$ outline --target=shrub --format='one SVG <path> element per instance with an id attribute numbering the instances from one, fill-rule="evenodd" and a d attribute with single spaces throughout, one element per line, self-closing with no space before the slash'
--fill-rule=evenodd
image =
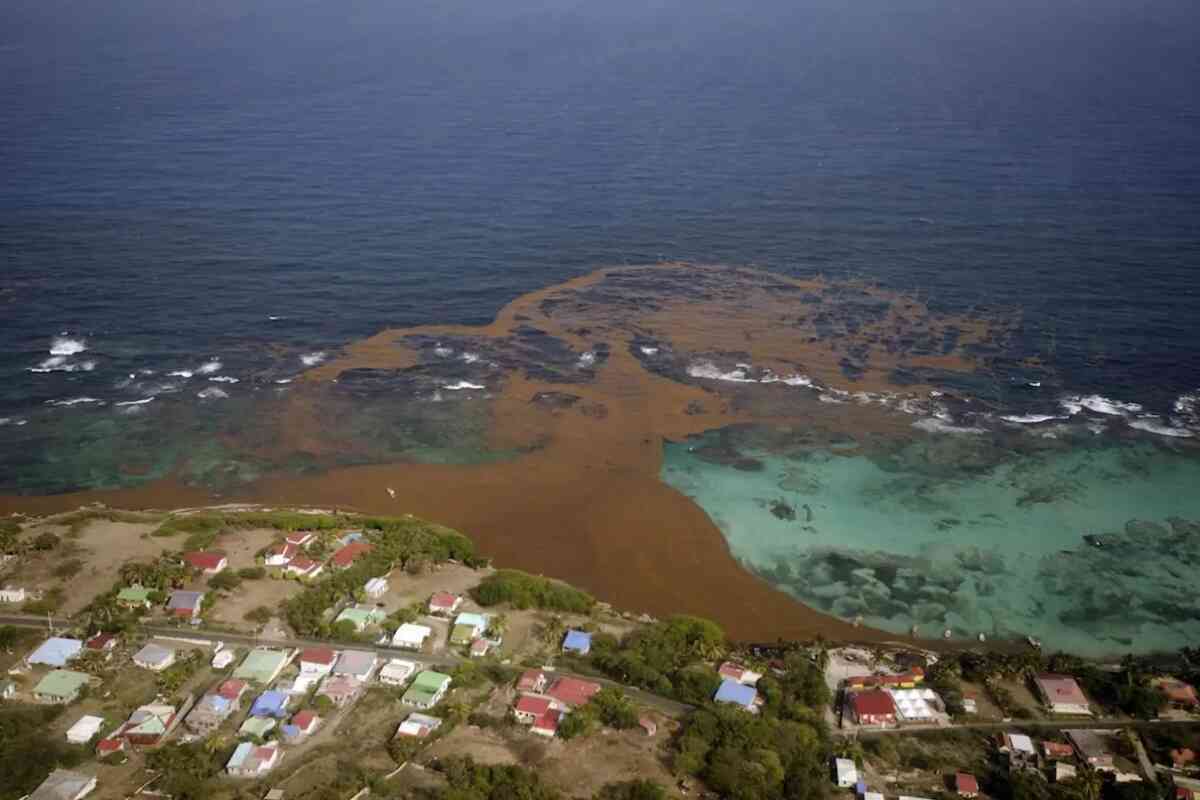
<path id="1" fill-rule="evenodd" d="M 243 619 L 249 622 L 260 624 L 266 624 L 273 616 L 271 609 L 265 606 L 259 606 L 245 613 Z"/>
<path id="2" fill-rule="evenodd" d="M 47 551 L 55 549 L 60 543 L 60 538 L 56 535 L 50 532 L 45 532 L 40 534 L 32 540 L 31 545 L 34 550 L 39 551 Z"/>
<path id="3" fill-rule="evenodd" d="M 254 580 L 263 579 L 267 573 L 265 568 L 261 566 L 241 568 L 237 573 L 238 577 L 247 580 Z"/>
<path id="4" fill-rule="evenodd" d="M 209 578 L 208 582 L 208 586 L 213 589 L 220 590 L 232 590 L 240 586 L 242 580 L 239 575 L 229 570 L 225 570 Z"/>
<path id="5" fill-rule="evenodd" d="M 586 614 L 595 604 L 595 599 L 588 594 L 561 582 L 515 570 L 501 570 L 484 579 L 471 593 L 475 600 L 483 606 L 490 606 L 506 602 L 520 609 L 534 608 Z"/>

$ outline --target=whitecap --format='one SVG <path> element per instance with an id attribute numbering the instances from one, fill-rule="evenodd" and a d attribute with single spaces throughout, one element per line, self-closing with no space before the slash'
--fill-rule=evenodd
<path id="1" fill-rule="evenodd" d="M 655 355 L 659 352 L 659 348 L 653 347 L 642 346 L 640 349 L 643 354 L 649 356 Z"/>
<path id="2" fill-rule="evenodd" d="M 99 404 L 103 405 L 104 401 L 99 399 L 85 396 L 76 398 L 55 400 L 46 401 L 48 405 L 60 407 L 69 407 L 84 404 Z"/>
<path id="3" fill-rule="evenodd" d="M 434 350 L 435 355 L 444 358 L 450 357 L 453 353 L 453 350 L 450 348 L 438 345 Z"/>
<path id="4" fill-rule="evenodd" d="M 239 379 L 231 376 L 219 375 L 221 376 L 215 376 L 208 379 L 211 382 L 233 384 L 240 383 Z"/>
<path id="5" fill-rule="evenodd" d="M 156 397 L 150 396 L 139 400 L 116 402 L 113 406 L 119 407 L 138 406 L 147 404 L 153 401 Z"/>
<path id="6" fill-rule="evenodd" d="M 40 362 L 37 366 L 28 368 L 28 371 L 35 373 L 66 372 L 75 372 L 80 371 L 89 372 L 95 369 L 97 361 L 89 360 L 78 362 L 69 362 L 65 356 L 57 355 Z"/>
<path id="7" fill-rule="evenodd" d="M 0 426 L 11 425 L 15 427 L 19 427 L 27 424 L 27 420 L 10 418 L 0 418 Z"/>
<path id="8" fill-rule="evenodd" d="M 305 354 L 299 357 L 302 364 L 306 367 L 313 367 L 323 362 L 326 357 L 326 351 L 316 351 L 311 353 Z"/>
<path id="9" fill-rule="evenodd" d="M 268 320 L 273 321 L 278 321 L 284 318 L 282 316 L 272 315 L 268 315 Z"/>
<path id="10" fill-rule="evenodd" d="M 64 334 L 53 339 L 49 351 L 52 356 L 65 356 L 74 355 L 85 351 L 87 348 L 85 339 L 79 338 L 71 338 Z"/>
<path id="11" fill-rule="evenodd" d="M 197 393 L 197 397 L 203 399 L 221 399 L 229 397 L 228 393 L 217 387 L 208 387 Z"/>
<path id="12" fill-rule="evenodd" d="M 1037 424 L 1053 420 L 1059 420 L 1064 418 L 1055 415 L 1035 414 L 1029 414 L 1025 415 L 1015 415 L 1001 416 L 1000 419 L 1006 422 L 1021 424 Z"/>
<path id="13" fill-rule="evenodd" d="M 778 376 L 768 371 L 759 381 L 764 384 L 779 383 L 795 387 L 804 387 L 813 388 L 814 384 L 811 378 L 797 373 L 783 377 Z"/>
<path id="14" fill-rule="evenodd" d="M 1146 417 L 1139 419 L 1129 421 L 1130 427 L 1143 431 L 1159 435 L 1176 438 L 1191 438 L 1195 435 L 1192 431 L 1182 428 L 1162 424 L 1157 417 Z"/>
<path id="15" fill-rule="evenodd" d="M 467 364 L 474 363 L 478 361 L 480 357 L 478 354 L 466 351 L 462 352 L 459 357 Z"/>
<path id="16" fill-rule="evenodd" d="M 1141 404 L 1123 402 L 1109 399 L 1098 395 L 1081 396 L 1077 395 L 1064 398 L 1060 400 L 1060 406 L 1073 415 L 1085 409 L 1096 413 L 1114 416 L 1122 416 L 1142 411 Z"/>
<path id="17" fill-rule="evenodd" d="M 179 377 L 187 379 L 191 378 L 194 374 L 193 371 L 184 369 L 186 370 L 178 370 L 167 373 L 169 377 Z"/>
<path id="18" fill-rule="evenodd" d="M 754 379 L 747 376 L 744 370 L 738 368 L 728 372 L 722 372 L 711 360 L 692 363 L 687 369 L 687 373 L 690 377 L 703 379 L 747 383 L 756 383 Z"/>
<path id="19" fill-rule="evenodd" d="M 578 362 L 578 366 L 584 368 L 591 366 L 595 363 L 596 357 L 595 353 L 588 351 L 580 355 Z"/>
<path id="20" fill-rule="evenodd" d="M 846 401 L 834 395 L 823 393 L 818 396 L 819 402 L 834 404 L 842 404 Z"/>
<path id="21" fill-rule="evenodd" d="M 1173 409 L 1176 414 L 1189 418 L 1196 417 L 1200 412 L 1200 391 L 1195 393 L 1183 394 L 1173 402 Z"/>
<path id="22" fill-rule="evenodd" d="M 933 418 L 927 418 L 913 422 L 913 427 L 932 433 L 975 434 L 983 434 L 987 432 L 984 428 L 969 426 L 958 426 Z"/>
<path id="23" fill-rule="evenodd" d="M 290 384 L 294 380 L 291 378 L 283 378 L 281 379 L 277 379 L 273 382 L 280 385 Z"/>
<path id="24" fill-rule="evenodd" d="M 210 375 L 218 372 L 222 368 L 223 364 L 218 360 L 213 360 L 203 364 L 195 370 L 195 374 L 206 375 Z"/>
<path id="25" fill-rule="evenodd" d="M 448 390 L 455 391 L 467 389 L 472 389 L 477 390 L 487 388 L 483 385 L 475 384 L 465 381 L 458 381 L 452 384 L 448 384 L 443 387 Z"/>

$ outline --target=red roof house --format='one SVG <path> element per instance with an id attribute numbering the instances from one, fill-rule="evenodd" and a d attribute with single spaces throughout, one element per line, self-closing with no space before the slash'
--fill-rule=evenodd
<path id="1" fill-rule="evenodd" d="M 208 575 L 219 573 L 226 568 L 228 563 L 225 555 L 217 552 L 199 551 L 185 552 L 182 559 L 190 566 Z"/>
<path id="2" fill-rule="evenodd" d="M 314 538 L 314 534 L 310 532 L 296 532 L 286 536 L 285 541 L 288 544 L 298 547 L 302 547 Z"/>
<path id="3" fill-rule="evenodd" d="M 888 674 L 853 676 L 845 679 L 845 687 L 853 689 L 884 687 L 911 688 L 924 681 L 924 670 L 917 665 L 902 674 Z"/>
<path id="4" fill-rule="evenodd" d="M 1160 681 L 1157 686 L 1169 703 L 1174 706 L 1184 708 L 1193 708 L 1200 704 L 1200 699 L 1197 695 L 1196 689 L 1190 685 L 1181 681 L 1167 678 Z"/>
<path id="5" fill-rule="evenodd" d="M 539 716 L 532 724 L 530 729 L 534 734 L 550 737 L 555 735 L 561 716 L 560 712 L 552 709 Z"/>
<path id="6" fill-rule="evenodd" d="M 530 669 L 524 672 L 519 678 L 516 685 L 517 690 L 521 692 L 543 693 L 547 685 L 547 677 L 545 673 L 540 670 Z"/>
<path id="7" fill-rule="evenodd" d="M 350 566 L 359 558 L 374 549 L 373 544 L 366 542 L 358 542 L 356 541 L 346 545 L 334 553 L 331 562 L 336 568 L 345 568 Z"/>
<path id="8" fill-rule="evenodd" d="M 1074 756 L 1073 748 L 1069 744 L 1049 741 L 1042 741 L 1043 750 L 1047 758 L 1054 760 L 1071 760 Z"/>
<path id="9" fill-rule="evenodd" d="M 97 743 L 96 750 L 97 756 L 102 758 L 115 753 L 126 750 L 126 740 L 122 738 L 116 739 L 111 738 L 102 739 Z"/>
<path id="10" fill-rule="evenodd" d="M 539 717 L 543 715 L 552 708 L 552 702 L 550 698 L 531 695 L 522 695 L 517 701 L 513 708 L 513 715 L 520 723 L 531 724 Z"/>
<path id="11" fill-rule="evenodd" d="M 304 710 L 294 715 L 291 722 L 305 734 L 311 733 L 319 722 L 320 718 L 317 714 L 310 710 Z"/>
<path id="12" fill-rule="evenodd" d="M 336 651 L 331 648 L 325 647 L 306 648 L 301 652 L 299 660 L 301 665 L 308 664 L 319 666 L 327 666 L 332 667 L 336 660 L 337 656 Z"/>
<path id="13" fill-rule="evenodd" d="M 432 595 L 428 605 L 429 612 L 432 614 L 451 614 L 458 609 L 462 602 L 462 597 L 443 591 L 439 591 Z"/>
<path id="14" fill-rule="evenodd" d="M 98 633 L 85 641 L 85 647 L 90 650 L 96 651 L 107 652 L 113 650 L 117 643 L 117 635 L 110 633 Z"/>
<path id="15" fill-rule="evenodd" d="M 979 794 L 979 786 L 975 777 L 969 773 L 956 773 L 955 780 L 955 789 L 957 794 L 962 797 L 973 798 Z"/>
<path id="16" fill-rule="evenodd" d="M 848 702 L 854 721 L 860 725 L 887 725 L 896 723 L 896 711 L 894 699 L 889 693 L 879 689 L 867 691 L 855 692 L 849 695 Z"/>
<path id="17" fill-rule="evenodd" d="M 1052 713 L 1091 715 L 1089 704 L 1086 696 L 1073 678 L 1063 675 L 1044 673 L 1036 676 L 1034 680 L 1045 703 Z"/>
<path id="18" fill-rule="evenodd" d="M 228 679 L 220 684 L 217 690 L 217 694 L 222 697 L 235 703 L 239 702 L 243 694 L 247 691 L 248 687 L 247 682 L 239 679 Z"/>
<path id="19" fill-rule="evenodd" d="M 574 708 L 584 705 L 601 689 L 600 685 L 592 682 L 570 677 L 559 677 L 546 693 L 560 704 L 568 708 Z"/>
<path id="20" fill-rule="evenodd" d="M 294 574 L 304 577 L 314 577 L 324 569 L 322 564 L 306 556 L 300 555 L 296 555 L 287 565 L 285 569 L 287 573 Z"/>

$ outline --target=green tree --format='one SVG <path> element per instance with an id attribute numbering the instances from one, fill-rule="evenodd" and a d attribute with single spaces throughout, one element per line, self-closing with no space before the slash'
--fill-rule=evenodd
<path id="1" fill-rule="evenodd" d="M 661 785 L 645 779 L 635 779 L 629 781 L 605 784 L 595 796 L 593 800 L 666 800 L 667 796 L 666 791 Z"/>

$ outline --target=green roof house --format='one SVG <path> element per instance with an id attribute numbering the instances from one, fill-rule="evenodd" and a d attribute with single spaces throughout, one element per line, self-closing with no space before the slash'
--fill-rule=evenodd
<path id="1" fill-rule="evenodd" d="M 378 608 L 364 608 L 353 607 L 342 610 L 335 619 L 335 623 L 345 621 L 353 622 L 356 631 L 362 632 L 366 627 L 380 623 L 386 618 L 386 614 Z"/>
<path id="2" fill-rule="evenodd" d="M 249 717 L 240 727 L 238 731 L 239 735 L 248 735 L 255 736 L 261 739 L 269 732 L 275 728 L 277 724 L 275 719 L 268 717 Z"/>
<path id="3" fill-rule="evenodd" d="M 126 607 L 134 608 L 138 607 L 149 608 L 151 604 L 150 595 L 152 590 L 138 586 L 126 587 L 120 590 L 117 595 L 117 603 Z"/>
<path id="4" fill-rule="evenodd" d="M 429 670 L 420 672 L 404 695 L 402 701 L 408 705 L 423 709 L 432 708 L 443 698 L 451 682 L 450 676 Z"/>
<path id="5" fill-rule="evenodd" d="M 263 648 L 258 648 L 251 651 L 239 667 L 234 671 L 233 678 L 256 682 L 262 685 L 268 685 L 278 676 L 288 661 L 288 656 L 285 652 Z"/>
<path id="6" fill-rule="evenodd" d="M 34 696 L 39 702 L 65 704 L 76 700 L 84 686 L 88 685 L 91 676 L 84 673 L 61 669 L 49 672 L 33 689 Z"/>
<path id="7" fill-rule="evenodd" d="M 469 645 L 476 637 L 475 630 L 472 626 L 463 624 L 456 624 L 453 628 L 450 637 L 450 643 L 456 645 Z"/>

